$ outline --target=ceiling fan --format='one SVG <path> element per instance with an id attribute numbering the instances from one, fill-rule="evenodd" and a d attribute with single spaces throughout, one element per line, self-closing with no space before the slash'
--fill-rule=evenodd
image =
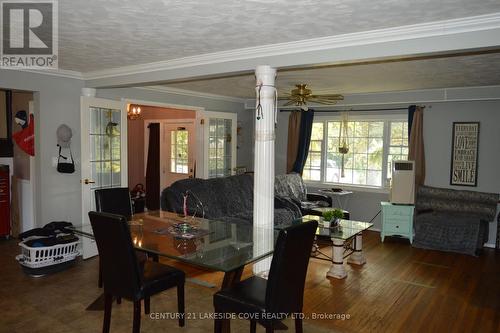
<path id="1" fill-rule="evenodd" d="M 344 99 L 343 95 L 339 94 L 324 94 L 316 95 L 312 94 L 312 89 L 307 88 L 307 84 L 296 84 L 296 89 L 292 89 L 291 93 L 283 97 L 279 97 L 279 100 L 289 100 L 282 106 L 288 106 L 293 105 L 299 107 L 307 112 L 307 102 L 322 104 L 327 105 L 334 105 L 340 100 Z"/>

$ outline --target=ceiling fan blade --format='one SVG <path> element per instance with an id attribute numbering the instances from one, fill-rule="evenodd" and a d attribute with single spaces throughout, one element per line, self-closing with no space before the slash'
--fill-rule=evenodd
<path id="1" fill-rule="evenodd" d="M 339 100 L 343 100 L 344 98 L 344 96 L 340 94 L 325 94 L 323 95 L 312 95 L 308 97 L 311 98 L 319 98 L 326 99 Z"/>
<path id="2" fill-rule="evenodd" d="M 298 102 L 295 100 L 290 100 L 290 101 L 284 104 L 283 106 L 288 106 L 296 104 Z"/>
<path id="3" fill-rule="evenodd" d="M 324 99 L 317 98 L 315 99 L 309 99 L 309 101 L 314 103 L 326 105 L 332 105 L 337 104 L 338 100 L 334 100 Z"/>

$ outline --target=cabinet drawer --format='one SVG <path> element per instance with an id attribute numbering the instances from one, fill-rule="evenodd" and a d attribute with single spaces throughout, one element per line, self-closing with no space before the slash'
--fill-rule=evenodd
<path id="1" fill-rule="evenodd" d="M 409 232 L 409 224 L 405 223 L 385 223 L 383 227 L 384 228 L 384 232 L 389 233 L 397 233 L 408 234 Z"/>
<path id="2" fill-rule="evenodd" d="M 412 216 L 397 216 L 391 215 L 387 216 L 385 214 L 383 218 L 384 224 L 390 223 L 388 224 L 398 224 L 402 225 L 405 224 L 411 224 L 412 218 Z"/>
<path id="3" fill-rule="evenodd" d="M 413 215 L 413 208 L 412 206 L 408 207 L 402 206 L 400 207 L 396 206 L 392 206 L 384 209 L 383 212 L 384 216 L 388 217 L 392 216 L 396 217 L 401 216 L 407 217 Z"/>

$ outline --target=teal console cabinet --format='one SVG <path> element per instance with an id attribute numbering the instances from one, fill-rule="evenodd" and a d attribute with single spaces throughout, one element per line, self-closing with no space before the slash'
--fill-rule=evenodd
<path id="1" fill-rule="evenodd" d="M 382 210 L 382 222 L 381 239 L 383 243 L 384 237 L 387 236 L 397 235 L 409 239 L 411 244 L 413 240 L 413 227 L 414 205 L 398 205 L 392 204 L 388 202 L 381 202 Z"/>

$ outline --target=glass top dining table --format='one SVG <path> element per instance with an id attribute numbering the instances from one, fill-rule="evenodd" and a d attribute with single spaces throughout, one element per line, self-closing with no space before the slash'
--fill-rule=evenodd
<path id="1" fill-rule="evenodd" d="M 192 217 L 182 217 L 175 213 L 160 211 L 152 211 L 134 215 L 129 223 L 132 241 L 136 249 L 173 259 L 193 265 L 217 271 L 228 272 L 240 270 L 246 265 L 272 255 L 275 241 L 279 231 L 272 228 L 255 228 L 250 224 L 246 224 Z M 75 226 L 73 229 L 76 234 L 93 239 L 92 225 Z M 260 237 L 254 242 L 253 233 L 258 233 Z"/>

